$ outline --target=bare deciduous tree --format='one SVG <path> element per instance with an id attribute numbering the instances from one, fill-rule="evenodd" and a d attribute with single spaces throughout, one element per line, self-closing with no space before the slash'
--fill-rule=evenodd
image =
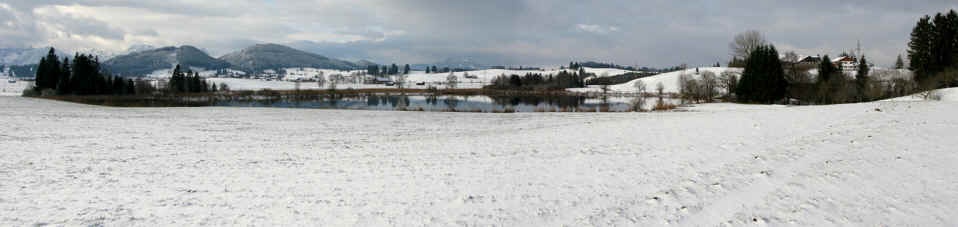
<path id="1" fill-rule="evenodd" d="M 796 52 L 792 51 L 788 51 L 784 53 L 784 57 L 783 61 L 787 62 L 788 63 L 794 63 L 798 62 L 799 58 L 799 57 Z"/>
<path id="2" fill-rule="evenodd" d="M 735 36 L 733 40 L 729 45 L 730 50 L 732 56 L 742 59 L 747 59 L 751 52 L 760 46 L 765 45 L 767 41 L 761 33 L 755 30 L 750 30 L 739 34 Z"/>
<path id="3" fill-rule="evenodd" d="M 455 89 L 457 86 L 458 82 L 458 78 L 454 73 L 450 73 L 447 77 L 446 80 L 446 84 L 448 89 Z"/>
<path id="4" fill-rule="evenodd" d="M 636 80 L 633 84 L 633 86 L 636 90 L 636 94 L 637 92 L 641 97 L 646 92 L 647 88 L 646 84 L 641 80 Z"/>
<path id="5" fill-rule="evenodd" d="M 701 86 L 703 99 L 705 99 L 705 102 L 711 103 L 713 99 L 716 95 L 716 91 L 718 87 L 718 80 L 714 72 L 708 71 L 702 72 L 702 83 L 699 85 Z"/>
<path id="6" fill-rule="evenodd" d="M 730 96 L 731 97 L 735 90 L 738 83 L 738 74 L 734 72 L 728 71 L 726 71 L 721 73 L 718 79 L 719 81 L 719 87 L 726 89 L 726 95 Z"/>
<path id="7" fill-rule="evenodd" d="M 660 81 L 658 84 L 657 82 L 656 89 L 659 97 L 662 97 L 664 94 L 664 86 Z"/>
<path id="8" fill-rule="evenodd" d="M 406 75 L 404 74 L 399 74 L 395 76 L 394 77 L 394 83 L 396 84 L 397 88 L 401 90 L 405 88 L 406 79 Z"/>

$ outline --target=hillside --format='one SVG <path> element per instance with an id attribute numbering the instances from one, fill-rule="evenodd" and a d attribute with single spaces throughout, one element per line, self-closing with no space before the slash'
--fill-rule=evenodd
<path id="1" fill-rule="evenodd" d="M 354 63 L 342 60 L 330 58 L 323 56 L 311 53 L 276 44 L 258 44 L 253 46 L 221 57 L 220 59 L 231 64 L 233 68 L 249 72 L 257 72 L 270 69 L 279 69 L 297 67 L 307 67 L 327 69 L 340 69 L 344 70 L 362 68 Z"/>
<path id="2" fill-rule="evenodd" d="M 463 88 L 481 87 L 483 85 L 487 85 L 498 76 L 505 75 L 524 75 L 530 73 L 534 73 L 546 75 L 554 75 L 566 70 L 557 69 L 549 70 L 521 70 L 499 69 L 486 69 L 462 72 L 452 73 L 457 76 Z M 426 82 L 445 82 L 447 77 L 451 73 L 431 73 L 427 74 L 422 71 L 415 71 L 407 75 L 407 81 L 411 83 Z M 594 74 L 598 77 L 614 76 L 636 71 L 632 71 L 609 68 L 592 68 L 584 67 L 584 70 L 588 73 Z M 474 79 L 465 79 L 466 74 L 477 77 Z"/>
<path id="3" fill-rule="evenodd" d="M 658 83 L 663 84 L 663 91 L 666 93 L 679 93 L 679 79 L 680 75 L 685 74 L 691 75 L 694 78 L 699 79 L 701 78 L 701 74 L 707 71 L 715 73 L 718 77 L 722 72 L 729 71 L 739 74 L 744 70 L 740 68 L 716 67 L 703 67 L 698 69 L 700 73 L 696 74 L 696 68 L 666 73 L 634 80 L 626 83 L 610 86 L 611 91 L 620 92 L 635 92 L 634 84 L 638 81 L 643 81 L 646 85 L 646 92 L 654 92 Z M 586 88 L 569 89 L 570 91 L 585 92 L 599 91 L 599 87 L 594 87 Z"/>
<path id="4" fill-rule="evenodd" d="M 180 47 L 165 47 L 156 49 L 140 51 L 115 57 L 108 60 L 104 63 L 105 67 L 113 73 L 125 76 L 145 76 L 151 74 L 156 71 L 170 69 L 179 64 L 184 68 L 198 71 L 228 68 L 230 64 L 224 61 L 216 59 L 195 47 L 191 46 L 182 46 Z"/>
<path id="5" fill-rule="evenodd" d="M 10 66 L 38 64 L 41 58 L 45 57 L 48 53 L 50 48 L 48 46 L 44 48 L 0 48 L 0 65 Z M 56 53 L 60 59 L 68 56 L 72 59 L 73 54 L 68 54 L 57 48 Z"/>

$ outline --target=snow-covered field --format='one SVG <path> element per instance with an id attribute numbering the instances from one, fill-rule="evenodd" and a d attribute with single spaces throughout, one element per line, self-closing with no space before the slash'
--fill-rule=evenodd
<path id="1" fill-rule="evenodd" d="M 327 226 L 450 226 L 454 225 L 545 226 L 658 226 L 675 224 L 687 226 L 953 226 L 958 225 L 958 174 L 957 105 L 952 102 L 881 102 L 845 105 L 797 107 L 725 104 L 699 105 L 690 112 L 593 114 L 565 113 L 495 114 L 361 111 L 261 108 L 109 108 L 18 97 L 0 97 L 0 218 L 0 226 L 56 225 L 73 226 L 244 226 L 248 225 Z"/>
<path id="2" fill-rule="evenodd" d="M 259 79 L 221 78 L 212 77 L 217 71 L 201 71 L 200 76 L 209 77 L 208 80 L 218 84 L 225 83 L 233 90 L 258 90 L 262 89 L 285 90 L 295 89 L 295 80 L 300 79 L 305 80 L 317 78 L 321 76 L 327 78 L 332 75 L 337 74 L 349 77 L 364 72 L 364 70 L 345 71 L 313 68 L 285 68 L 286 73 L 283 81 L 276 80 L 268 81 Z M 520 70 L 489 69 L 451 73 L 458 77 L 458 88 L 480 88 L 491 83 L 492 80 L 501 75 L 524 75 L 528 73 L 537 73 L 547 75 L 554 75 L 563 70 Z M 449 73 L 426 73 L 422 71 L 411 71 L 406 77 L 406 88 L 426 89 L 430 87 L 445 88 Z M 594 74 L 598 77 L 613 76 L 634 72 L 625 70 L 609 68 L 586 68 L 585 71 Z M 390 88 L 384 85 L 376 85 L 356 83 L 341 83 L 336 86 L 340 89 L 383 88 Z M 155 72 L 148 77 L 155 78 L 168 78 L 173 69 L 164 69 Z M 326 87 L 321 88 L 314 82 L 302 82 L 300 85 L 301 89 L 326 89 Z M 240 71 L 231 71 L 231 73 L 246 74 Z M 467 74 L 476 77 L 474 78 L 466 78 Z M 425 83 L 420 85 L 417 83 Z"/>
<path id="3" fill-rule="evenodd" d="M 9 82 L 10 78 L 6 77 L 0 77 L 0 96 L 18 96 L 22 95 L 22 91 L 34 84 L 34 81 L 16 81 L 13 83 Z"/>
<path id="4" fill-rule="evenodd" d="M 503 75 L 525 75 L 529 73 L 533 73 L 545 75 L 554 75 L 566 70 L 557 69 L 549 70 L 520 70 L 498 69 L 487 69 L 485 70 L 479 70 L 463 72 L 457 72 L 451 73 L 457 76 L 460 83 L 460 88 L 480 88 L 485 85 L 489 84 L 496 78 Z M 420 82 L 433 83 L 439 83 L 446 82 L 450 73 L 433 73 L 427 74 L 422 71 L 416 71 L 407 75 L 407 81 L 413 84 Z M 583 67 L 587 73 L 592 73 L 599 77 L 614 76 L 632 72 L 632 71 L 610 68 L 593 68 Z M 467 75 L 476 77 L 473 79 L 468 79 L 464 77 Z"/>
<path id="5" fill-rule="evenodd" d="M 253 79 L 233 78 L 207 78 L 207 81 L 218 85 L 226 83 L 232 90 L 259 90 L 263 89 L 280 90 L 294 90 L 296 87 L 296 82 L 274 80 L 270 81 Z M 396 88 L 394 87 L 388 87 L 384 85 L 370 84 L 343 83 L 337 85 L 337 89 L 344 89 L 351 88 L 355 89 L 374 88 Z M 329 87 L 320 88 L 316 82 L 300 82 L 300 89 L 325 89 Z"/>
<path id="6" fill-rule="evenodd" d="M 932 100 L 943 101 L 958 102 L 958 88 L 947 88 L 943 89 L 934 90 L 929 92 L 923 92 L 907 96 L 889 99 L 885 101 L 923 101 Z"/>
<path id="7" fill-rule="evenodd" d="M 663 93 L 679 93 L 679 77 L 684 74 L 689 75 L 693 78 L 700 79 L 703 72 L 713 72 L 717 77 L 726 71 L 736 72 L 740 76 L 743 69 L 739 68 L 717 67 L 702 67 L 698 69 L 698 73 L 696 73 L 696 68 L 691 68 L 686 70 L 676 71 L 638 79 L 626 83 L 609 86 L 610 92 L 621 92 L 632 93 L 636 92 L 635 85 L 636 81 L 641 81 L 645 83 L 647 93 L 652 93 L 657 92 L 656 90 L 657 84 L 661 83 L 663 86 Z M 587 88 L 574 88 L 568 89 L 569 91 L 580 92 L 598 92 L 602 90 L 598 86 L 591 86 Z"/>

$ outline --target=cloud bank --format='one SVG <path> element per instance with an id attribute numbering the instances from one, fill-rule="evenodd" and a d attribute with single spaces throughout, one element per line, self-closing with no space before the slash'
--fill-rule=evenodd
<path id="1" fill-rule="evenodd" d="M 132 45 L 147 44 L 158 46 L 190 44 L 203 47 L 215 55 L 222 55 L 256 43 L 281 43 L 335 57 L 373 60 L 378 62 L 429 63 L 451 58 L 465 58 L 490 64 L 558 65 L 573 60 L 591 60 L 641 66 L 707 65 L 728 60 L 727 44 L 735 33 L 751 29 L 762 31 L 781 50 L 793 50 L 803 54 L 836 54 L 854 48 L 859 39 L 870 59 L 884 65 L 892 64 L 898 54 L 904 53 L 911 28 L 920 16 L 958 8 L 954 1 L 862 1 L 717 1 L 703 0 L 681 1 L 646 0 L 574 1 L 493 0 L 481 1 L 376 0 L 366 1 L 342 0 L 254 0 L 208 1 L 184 0 L 152 1 L 83 0 L 77 1 L 43 0 L 14 0 L 0 3 L 0 48 L 53 46 L 68 50 L 98 49 L 110 51 L 122 51 Z"/>

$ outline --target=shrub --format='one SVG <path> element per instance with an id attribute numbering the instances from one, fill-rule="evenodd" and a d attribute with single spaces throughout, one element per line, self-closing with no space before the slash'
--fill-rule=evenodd
<path id="1" fill-rule="evenodd" d="M 34 88 L 33 85 L 28 85 L 28 87 L 22 91 L 22 96 L 27 97 L 36 97 L 41 95 L 41 93 Z"/>

